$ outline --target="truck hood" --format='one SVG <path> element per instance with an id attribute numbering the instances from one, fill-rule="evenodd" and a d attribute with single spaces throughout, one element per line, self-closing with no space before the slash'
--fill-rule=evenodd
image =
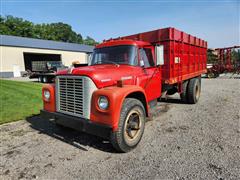
<path id="1" fill-rule="evenodd" d="M 118 80 L 123 80 L 125 85 L 126 84 L 134 84 L 136 75 L 140 73 L 143 70 L 139 67 L 127 65 L 118 65 L 107 64 L 103 65 L 97 65 L 81 67 L 70 69 L 63 70 L 58 72 L 57 75 L 68 75 L 83 76 L 87 76 L 91 78 L 99 89 L 107 86 L 111 86 L 116 84 Z"/>

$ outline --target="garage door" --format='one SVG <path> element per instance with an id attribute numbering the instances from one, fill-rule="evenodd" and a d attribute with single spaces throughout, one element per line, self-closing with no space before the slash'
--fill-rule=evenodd
<path id="1" fill-rule="evenodd" d="M 24 52 L 23 54 L 24 56 L 25 70 L 36 71 L 47 71 L 47 64 L 48 62 L 52 62 L 56 61 L 57 62 L 61 61 L 61 55 L 59 54 L 48 54 L 36 53 L 32 53 Z"/>

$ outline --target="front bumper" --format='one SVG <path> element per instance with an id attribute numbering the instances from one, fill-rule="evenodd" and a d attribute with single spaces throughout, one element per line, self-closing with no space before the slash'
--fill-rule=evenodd
<path id="1" fill-rule="evenodd" d="M 112 128 L 106 125 L 105 125 L 94 123 L 91 121 L 90 120 L 78 117 L 71 116 L 56 112 L 50 112 L 43 110 L 40 111 L 41 117 L 42 117 L 49 120 L 53 120 L 58 124 L 77 130 L 84 132 L 101 137 L 107 139 L 111 138 L 110 137 L 110 134 L 112 130 Z"/>

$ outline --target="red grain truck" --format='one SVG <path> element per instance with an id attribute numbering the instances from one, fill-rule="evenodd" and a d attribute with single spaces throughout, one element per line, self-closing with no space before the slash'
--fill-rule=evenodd
<path id="1" fill-rule="evenodd" d="M 144 131 L 146 118 L 151 117 L 151 110 L 157 103 L 157 99 L 161 97 L 163 93 L 172 94 L 179 93 L 182 101 L 186 103 L 196 104 L 200 96 L 201 84 L 201 74 L 206 73 L 207 46 L 207 42 L 178 30 L 174 28 L 165 28 L 158 30 L 142 33 L 105 41 L 95 47 L 92 57 L 90 65 L 85 67 L 72 68 L 58 72 L 54 84 L 43 85 L 42 94 L 44 108 L 41 112 L 42 116 L 49 119 L 54 119 L 57 124 L 61 125 L 109 139 L 113 145 L 115 149 L 121 152 L 127 152 L 136 147 L 140 141 Z"/>

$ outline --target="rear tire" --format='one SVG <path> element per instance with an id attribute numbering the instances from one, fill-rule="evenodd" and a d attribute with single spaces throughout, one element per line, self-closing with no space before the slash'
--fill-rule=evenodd
<path id="1" fill-rule="evenodd" d="M 188 85 L 189 81 L 185 81 L 185 83 L 184 81 L 182 86 L 184 87 L 182 87 L 183 89 L 182 93 L 180 95 L 181 101 L 184 103 L 188 103 Z"/>
<path id="2" fill-rule="evenodd" d="M 200 97 L 201 89 L 201 82 L 200 78 L 194 78 L 189 81 L 188 90 L 188 102 L 191 104 L 196 104 L 198 101 Z"/>
<path id="3" fill-rule="evenodd" d="M 141 139 L 144 132 L 146 115 L 145 113 L 145 109 L 143 105 L 139 100 L 132 98 L 126 98 L 124 101 L 121 111 L 120 119 L 119 120 L 118 129 L 111 134 L 111 142 L 113 146 L 117 151 L 122 152 L 128 152 L 135 148 L 137 146 Z"/>

